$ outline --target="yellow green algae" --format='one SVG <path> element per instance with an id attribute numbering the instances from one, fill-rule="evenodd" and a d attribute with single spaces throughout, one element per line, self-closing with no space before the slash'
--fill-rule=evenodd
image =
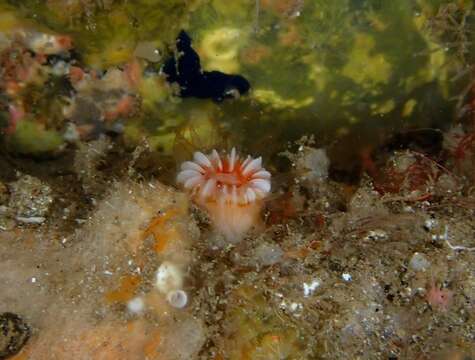
<path id="1" fill-rule="evenodd" d="M 387 125 L 399 117 L 402 112 L 414 122 L 421 120 L 404 109 L 404 104 L 410 100 L 423 112 L 429 110 L 425 101 L 418 101 L 418 97 L 425 95 L 417 89 L 429 87 L 442 104 L 439 109 L 444 114 L 448 114 L 447 79 L 447 57 L 451 55 L 439 47 L 434 49 L 434 42 L 430 42 L 426 27 L 421 26 L 420 18 L 433 9 L 424 2 L 416 6 L 410 1 L 387 2 L 354 2 L 342 0 L 333 2 L 261 1 L 258 9 L 254 3 L 235 5 L 232 16 L 227 15 L 227 10 L 210 4 L 201 8 L 193 14 L 190 30 L 194 37 L 198 52 L 206 59 L 211 49 L 202 47 L 208 37 L 214 37 L 218 30 L 229 33 L 231 28 L 240 31 L 247 43 L 232 41 L 233 51 L 226 49 L 228 56 L 222 63 L 223 68 L 237 68 L 252 81 L 253 89 L 251 96 L 257 103 L 244 103 L 240 108 L 241 119 L 236 123 L 248 121 L 244 126 L 251 133 L 255 134 L 258 129 L 251 129 L 258 118 L 263 132 L 289 121 L 284 130 L 294 132 L 304 128 L 312 130 L 344 126 L 357 122 L 370 122 L 372 117 L 380 121 L 383 116 Z M 285 13 L 285 9 L 295 7 L 296 14 Z M 218 62 L 214 59 L 203 63 L 208 64 Z M 230 66 L 231 60 L 239 65 Z M 431 120 L 442 122 L 441 118 Z"/>
<path id="2" fill-rule="evenodd" d="M 16 131 L 8 141 L 7 146 L 13 152 L 17 152 L 21 154 L 37 154 L 52 153 L 60 149 L 64 142 L 63 138 L 57 132 L 50 130 L 46 130 L 45 128 L 31 120 L 23 120 L 18 125 Z"/>
<path id="3" fill-rule="evenodd" d="M 147 0 L 133 1 L 71 1 L 66 5 L 61 1 L 0 1 L 1 10 L 10 17 L 11 23 L 22 24 L 19 19 L 72 37 L 74 49 L 80 56 L 84 67 L 105 70 L 115 66 L 121 67 L 133 60 L 135 47 L 144 40 L 156 45 L 162 60 L 153 64 L 141 63 L 142 71 L 149 65 L 156 71 L 172 53 L 176 35 L 180 29 L 186 29 L 192 38 L 205 70 L 216 70 L 241 74 L 251 81 L 252 92 L 238 101 L 215 104 L 207 100 L 179 99 L 173 95 L 171 89 L 157 73 L 145 75 L 135 91 L 140 100 L 140 110 L 134 116 L 123 121 L 126 142 L 132 146 L 146 137 L 158 149 L 168 152 L 172 149 L 174 130 L 188 121 L 193 108 L 202 108 L 202 103 L 212 103 L 206 107 L 210 118 L 233 129 L 236 136 L 250 147 L 256 138 L 266 138 L 271 133 L 274 138 L 293 139 L 307 132 L 321 132 L 331 137 L 334 132 L 350 133 L 374 124 L 391 128 L 400 127 L 402 117 L 405 124 L 428 126 L 443 124 L 453 109 L 452 97 L 460 92 L 464 85 L 451 79 L 459 69 L 456 50 L 443 48 L 444 35 L 435 30 L 431 23 L 439 8 L 452 2 L 446 1 L 362 1 L 340 0 L 335 1 L 265 0 L 253 2 L 237 0 L 225 6 L 219 1 Z M 471 11 L 472 1 L 458 1 L 456 7 L 462 11 Z"/>
<path id="4" fill-rule="evenodd" d="M 73 36 L 75 47 L 83 55 L 86 62 L 92 66 L 104 68 L 108 66 L 121 64 L 131 59 L 133 52 L 138 41 L 145 40 L 154 40 L 163 46 L 174 41 L 177 33 L 186 23 L 186 19 L 197 5 L 199 1 L 171 0 L 140 0 L 131 2 L 127 1 L 68 1 L 66 5 L 64 1 L 58 0 L 45 2 L 33 0 L 19 1 L 4 1 L 0 3 L 6 3 L 20 15 L 27 19 L 33 19 L 37 22 L 55 31 Z"/>
<path id="5" fill-rule="evenodd" d="M 272 360 L 285 359 L 291 360 L 305 358 L 303 351 L 307 340 L 300 332 L 298 326 L 289 321 L 283 313 L 268 303 L 263 295 L 251 287 L 244 286 L 235 290 L 230 299 L 229 312 L 226 316 L 226 321 L 229 329 L 224 341 L 224 351 L 226 358 L 231 360 L 264 359 Z"/>
<path id="6" fill-rule="evenodd" d="M 241 40 L 231 42 L 225 52 L 228 56 L 221 60 L 222 69 L 236 69 L 252 81 L 251 101 L 242 100 L 238 110 L 231 104 L 223 104 L 225 109 L 222 121 L 232 123 L 235 129 L 241 128 L 252 142 L 257 137 L 281 133 L 286 137 L 296 136 L 308 131 L 331 132 L 336 129 L 347 128 L 355 124 L 365 126 L 376 121 L 383 126 L 396 127 L 403 113 L 406 122 L 423 126 L 444 123 L 451 112 L 450 93 L 460 90 L 459 85 L 449 82 L 447 74 L 457 70 L 446 65 L 453 55 L 438 44 L 428 30 L 427 21 L 438 5 L 420 2 L 417 6 L 409 1 L 387 2 L 373 1 L 361 2 L 341 0 L 332 2 L 322 1 L 303 2 L 295 1 L 262 1 L 255 3 L 236 2 L 241 6 L 234 5 L 233 10 L 224 9 L 211 3 L 198 9 L 192 16 L 189 31 L 193 35 L 198 52 L 206 59 L 213 50 L 202 46 L 221 29 L 223 37 L 233 29 L 241 33 Z M 220 67 L 217 59 L 205 60 L 203 65 Z M 413 104 L 409 112 L 405 104 L 409 101 Z M 433 95 L 429 104 L 426 97 L 429 92 Z M 470 9 L 470 4 L 461 5 Z M 421 113 L 431 114 L 421 117 Z"/>

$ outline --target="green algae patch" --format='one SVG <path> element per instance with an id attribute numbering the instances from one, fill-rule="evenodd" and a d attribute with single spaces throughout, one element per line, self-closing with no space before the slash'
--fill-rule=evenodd
<path id="1" fill-rule="evenodd" d="M 52 154 L 60 150 L 64 143 L 62 136 L 57 132 L 53 130 L 47 130 L 39 124 L 29 120 L 23 120 L 18 123 L 15 133 L 7 139 L 7 144 L 9 149 L 16 153 L 28 155 L 47 155 Z"/>

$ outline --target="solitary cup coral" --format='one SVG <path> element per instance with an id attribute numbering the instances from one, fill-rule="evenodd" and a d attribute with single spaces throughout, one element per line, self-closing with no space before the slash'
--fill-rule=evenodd
<path id="1" fill-rule="evenodd" d="M 271 174 L 262 167 L 262 158 L 240 158 L 234 147 L 229 154 L 221 156 L 215 149 L 208 156 L 199 151 L 194 153 L 193 161 L 187 161 L 183 163 L 177 177 L 177 182 L 183 186 L 197 204 L 207 210 L 214 225 L 218 232 L 222 233 L 229 242 L 238 242 L 245 234 L 259 219 L 259 215 L 263 205 L 263 199 L 269 194 L 271 187 Z"/>

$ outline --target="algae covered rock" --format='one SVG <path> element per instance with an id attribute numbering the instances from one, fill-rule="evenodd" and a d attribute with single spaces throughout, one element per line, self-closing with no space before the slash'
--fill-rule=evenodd
<path id="1" fill-rule="evenodd" d="M 64 143 L 62 135 L 55 131 L 46 129 L 39 124 L 28 120 L 26 120 L 19 123 L 14 134 L 8 139 L 8 146 L 11 151 L 22 154 L 40 155 L 51 154 L 59 151 Z"/>
<path id="2" fill-rule="evenodd" d="M 457 54 L 445 51 L 429 29 L 430 14 L 437 6 L 422 1 L 416 4 L 411 1 L 385 2 L 340 0 L 331 2 L 319 1 L 278 0 L 254 2 L 235 1 L 231 11 L 213 2 L 199 7 L 191 16 L 189 33 L 193 36 L 205 70 L 226 69 L 238 72 L 250 80 L 252 88 L 251 98 L 256 102 L 245 102 L 239 110 L 247 116 L 237 125 L 258 133 L 276 132 L 280 125 L 285 136 L 324 129 L 347 128 L 354 125 L 375 122 L 400 126 L 402 120 L 422 124 L 440 124 L 450 112 L 449 93 L 460 89 L 448 80 L 448 74 L 457 70 L 449 65 Z M 259 118 L 262 127 L 255 129 L 255 118 Z M 428 93 L 432 101 L 427 100 Z"/>
<path id="3" fill-rule="evenodd" d="M 162 46 L 173 41 L 177 33 L 185 24 L 187 15 L 198 5 L 199 1 L 169 0 L 142 0 L 130 2 L 121 0 L 95 1 L 81 1 L 77 0 L 65 2 L 60 0 L 55 0 L 46 2 L 30 1 L 16 1 L 12 0 L 7 2 L 27 18 L 32 19 L 54 30 L 73 35 L 75 45 L 88 64 L 100 67 L 104 67 L 125 62 L 131 59 L 139 41 L 155 41 Z"/>
<path id="4" fill-rule="evenodd" d="M 265 358 L 270 360 L 285 359 L 301 359 L 306 358 L 305 350 L 305 341 L 297 326 L 279 316 L 278 311 L 268 304 L 264 296 L 254 289 L 244 286 L 234 292 L 228 305 L 228 312 L 226 318 L 226 329 L 223 352 L 228 359 L 254 359 Z"/>
<path id="5" fill-rule="evenodd" d="M 220 71 L 244 76 L 251 84 L 251 92 L 240 99 L 210 106 L 207 116 L 212 120 L 233 128 L 233 132 L 245 142 L 272 133 L 279 137 L 295 139 L 304 133 L 321 131 L 347 134 L 353 129 L 366 129 L 374 123 L 383 129 L 415 124 L 419 126 L 436 126 L 444 123 L 456 104 L 450 100 L 467 86 L 466 77 L 457 77 L 458 73 L 470 64 L 472 50 L 463 26 L 473 6 L 471 0 L 457 3 L 401 0 L 396 2 L 338 0 L 333 2 L 323 1 L 281 0 L 252 2 L 239 0 L 225 6 L 218 1 L 148 0 L 134 1 L 74 1 L 22 2 L 12 0 L 2 3 L 6 29 L 19 28 L 27 18 L 29 27 L 37 28 L 35 38 L 41 39 L 43 32 L 67 42 L 67 49 L 75 51 L 68 56 L 75 59 L 73 72 L 109 81 L 108 74 L 113 70 L 135 79 L 125 98 L 98 100 L 105 113 L 88 122 L 100 123 L 103 128 L 124 130 L 126 144 L 132 148 L 145 137 L 157 149 L 170 154 L 175 130 L 191 119 L 193 111 L 202 109 L 207 100 L 178 99 L 160 71 L 161 66 L 175 51 L 176 36 L 184 28 L 192 39 L 204 71 Z M 57 131 L 61 132 L 64 120 L 59 114 L 63 108 L 56 100 L 46 101 L 40 98 L 29 112 L 57 114 L 45 122 L 46 133 L 39 130 L 41 141 L 34 147 L 27 141 L 29 126 L 27 122 L 15 141 L 25 153 L 48 152 L 61 146 Z M 118 126 L 101 122 L 121 113 L 114 107 L 127 105 L 127 101 L 133 108 Z M 452 32 L 447 29 L 447 23 L 451 18 L 457 23 Z M 81 112 L 78 106 L 73 118 L 80 118 Z M 251 131 L 254 137 L 246 136 Z"/>

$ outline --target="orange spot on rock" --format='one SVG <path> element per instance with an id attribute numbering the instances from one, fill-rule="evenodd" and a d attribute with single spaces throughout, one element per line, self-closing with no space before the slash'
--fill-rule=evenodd
<path id="1" fill-rule="evenodd" d="M 5 85 L 5 91 L 8 95 L 13 96 L 14 96 L 20 91 L 22 86 L 18 82 L 11 80 L 13 81 L 7 81 Z"/>
<path id="2" fill-rule="evenodd" d="M 11 356 L 11 360 L 27 360 L 31 358 L 31 351 L 27 350 L 30 349 L 27 347 L 25 348 L 23 348 L 20 352 L 12 357 Z"/>
<path id="3" fill-rule="evenodd" d="M 108 120 L 114 120 L 120 116 L 125 117 L 131 113 L 133 109 L 134 105 L 134 99 L 133 97 L 129 95 L 125 95 L 117 102 L 114 109 L 110 111 L 106 111 L 104 115 L 105 119 Z"/>
<path id="4" fill-rule="evenodd" d="M 159 347 L 161 342 L 161 338 L 160 333 L 157 329 L 149 338 L 150 340 L 145 344 L 144 349 L 144 355 L 146 359 L 155 359 L 158 357 L 159 353 Z"/>
<path id="5" fill-rule="evenodd" d="M 164 296 L 156 291 L 151 291 L 145 295 L 145 302 L 148 310 L 158 316 L 167 316 L 168 312 L 169 312 L 170 306 Z"/>
<path id="6" fill-rule="evenodd" d="M 62 36 L 58 36 L 57 39 L 58 43 L 62 49 L 67 50 L 72 48 L 72 38 L 68 36 L 64 35 L 60 35 Z"/>
<path id="7" fill-rule="evenodd" d="M 259 44 L 257 44 L 257 45 L 249 47 L 243 50 L 241 54 L 241 58 L 244 63 L 249 64 L 257 64 L 271 55 L 271 50 L 266 46 Z"/>
<path id="8" fill-rule="evenodd" d="M 45 54 L 41 54 L 39 53 L 35 55 L 35 59 L 38 63 L 43 65 L 44 64 L 47 62 L 47 56 Z"/>
<path id="9" fill-rule="evenodd" d="M 102 323 L 95 326 L 86 325 L 80 322 L 66 324 L 70 327 L 76 326 L 74 334 L 68 333 L 60 336 L 56 328 L 44 330 L 31 339 L 24 349 L 11 359 L 18 360 L 35 359 L 39 360 L 62 359 L 86 359 L 119 360 L 142 359 L 155 360 L 160 358 L 159 353 L 151 351 L 146 356 L 148 344 L 157 339 L 158 333 L 155 327 L 150 327 L 143 319 L 125 323 Z M 56 324 L 59 329 L 65 324 Z"/>
<path id="10" fill-rule="evenodd" d="M 171 228 L 164 231 L 165 232 L 159 234 L 155 239 L 155 243 L 154 250 L 158 253 L 163 252 L 166 246 L 170 241 L 179 237 L 179 235 L 176 229 L 175 228 Z"/>
<path id="11" fill-rule="evenodd" d="M 142 241 L 152 235 L 155 242 L 154 246 L 154 250 L 158 253 L 163 252 L 170 241 L 179 237 L 177 230 L 173 227 L 167 227 L 167 224 L 170 219 L 177 215 L 177 210 L 171 209 L 153 219 L 147 228 L 143 233 L 142 237 Z"/>
<path id="12" fill-rule="evenodd" d="M 79 67 L 75 66 L 71 66 L 69 70 L 69 77 L 72 83 L 76 83 L 83 79 L 85 74 L 83 70 Z"/>
<path id="13" fill-rule="evenodd" d="M 109 292 L 105 295 L 107 302 L 112 303 L 124 303 L 128 301 L 133 298 L 135 294 L 137 289 L 141 282 L 141 277 L 134 275 L 127 275 L 121 279 L 121 282 L 119 288 L 115 290 Z"/>
<path id="14" fill-rule="evenodd" d="M 280 33 L 279 36 L 279 43 L 282 45 L 287 47 L 294 46 L 301 41 L 301 37 L 296 26 L 292 24 L 293 25 L 290 25 L 286 31 Z"/>
<path id="15" fill-rule="evenodd" d="M 270 10 L 280 17 L 290 17 L 301 10 L 304 4 L 303 0 L 261 0 L 261 4 L 262 8 L 266 10 Z"/>
<path id="16" fill-rule="evenodd" d="M 311 251 L 307 248 L 302 248 L 295 249 L 285 252 L 285 256 L 288 258 L 295 259 L 301 259 L 307 257 L 310 252 Z"/>
<path id="17" fill-rule="evenodd" d="M 126 65 L 124 69 L 124 73 L 130 87 L 135 88 L 138 86 L 142 78 L 142 71 L 141 66 L 138 60 L 134 59 Z"/>
<path id="18" fill-rule="evenodd" d="M 116 110 L 120 113 L 118 114 L 124 115 L 128 114 L 132 109 L 134 104 L 133 97 L 129 96 L 123 96 L 125 97 L 121 98 L 117 104 Z"/>

